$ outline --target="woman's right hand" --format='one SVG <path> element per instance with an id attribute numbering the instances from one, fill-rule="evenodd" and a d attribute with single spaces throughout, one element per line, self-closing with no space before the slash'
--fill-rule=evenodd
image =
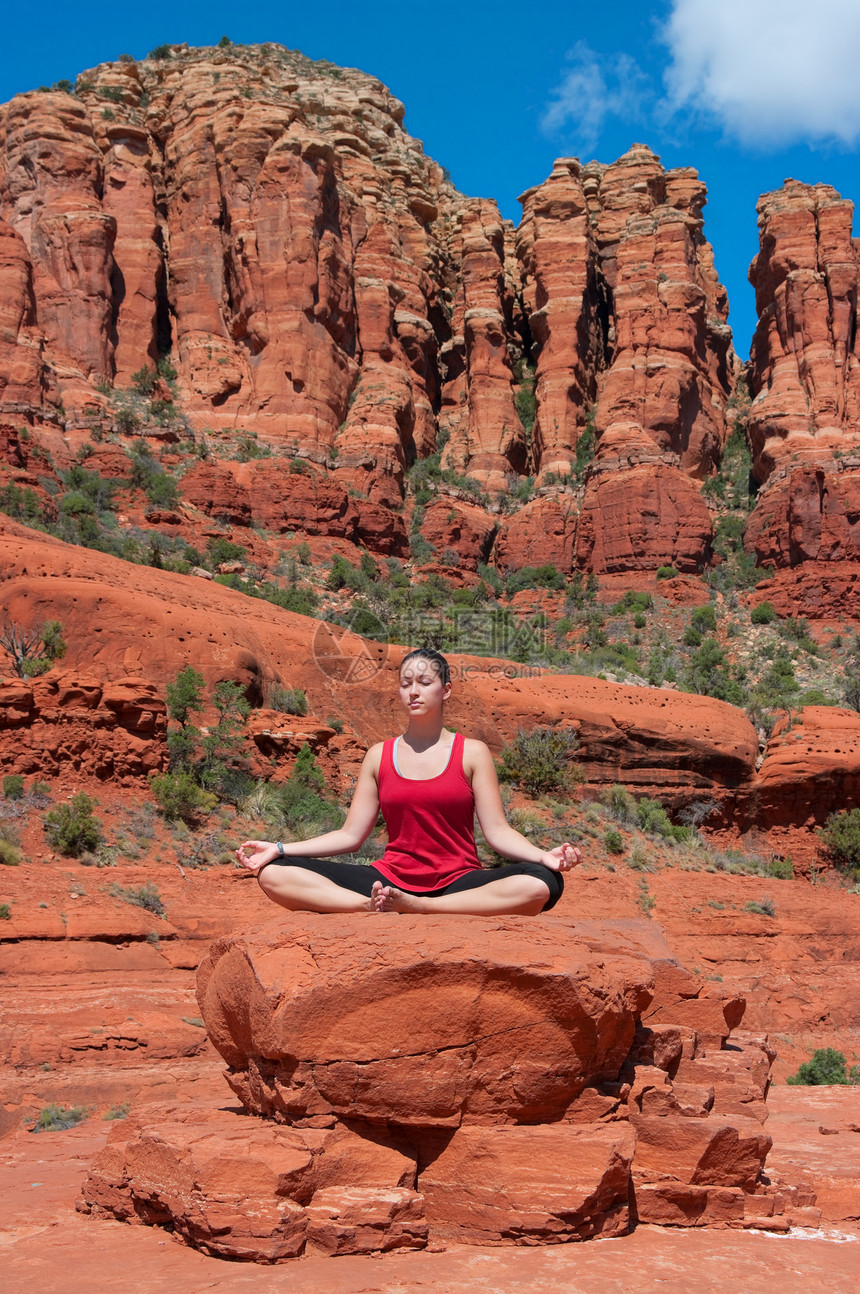
<path id="1" fill-rule="evenodd" d="M 246 841 L 235 851 L 238 861 L 251 872 L 256 874 L 264 865 L 272 861 L 279 856 L 277 845 L 271 842 L 263 841 Z"/>

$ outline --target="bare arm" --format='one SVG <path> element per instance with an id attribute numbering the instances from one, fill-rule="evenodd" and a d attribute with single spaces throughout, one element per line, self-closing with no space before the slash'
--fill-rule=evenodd
<path id="1" fill-rule="evenodd" d="M 489 846 L 503 856 L 526 862 L 540 863 L 554 870 L 565 871 L 582 861 L 580 851 L 567 842 L 551 850 L 541 850 L 507 822 L 501 799 L 495 768 L 490 752 L 485 743 L 470 739 L 466 742 L 466 758 L 463 763 L 468 776 L 470 771 L 476 811 L 481 828 Z"/>
<path id="2" fill-rule="evenodd" d="M 379 807 L 378 785 L 377 779 L 382 747 L 378 744 L 369 750 L 364 759 L 345 823 L 342 828 L 307 840 L 283 844 L 283 858 L 296 858 L 321 856 L 325 857 L 354 852 L 368 837 L 376 823 Z M 238 860 L 251 871 L 256 872 L 263 866 L 281 856 L 275 843 L 266 841 L 245 841 L 236 852 Z"/>

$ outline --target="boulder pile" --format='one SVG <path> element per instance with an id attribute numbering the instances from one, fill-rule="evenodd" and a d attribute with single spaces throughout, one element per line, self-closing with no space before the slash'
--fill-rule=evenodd
<path id="1" fill-rule="evenodd" d="M 227 1063 L 226 1077 L 242 1108 L 211 1108 L 190 1103 L 153 1107 L 115 1127 L 84 1183 L 80 1210 L 165 1227 L 208 1254 L 271 1263 L 304 1253 L 345 1254 L 446 1245 L 551 1244 L 626 1233 L 637 1221 L 680 1226 L 762 1226 L 779 1230 L 818 1219 L 810 1193 L 769 1180 L 762 1170 L 772 1141 L 764 1129 L 772 1052 L 766 1038 L 736 1032 L 746 1004 L 679 967 L 656 925 L 648 921 L 573 921 L 565 917 L 483 919 L 294 915 L 215 941 L 198 974 L 198 999 L 210 1038 Z"/>

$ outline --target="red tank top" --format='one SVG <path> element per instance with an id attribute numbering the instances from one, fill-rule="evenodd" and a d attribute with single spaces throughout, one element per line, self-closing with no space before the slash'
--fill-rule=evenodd
<path id="1" fill-rule="evenodd" d="M 414 891 L 439 889 L 470 871 L 481 868 L 474 840 L 474 796 L 463 769 L 464 737 L 456 733 L 448 763 L 442 774 L 426 779 L 406 779 L 395 768 L 393 758 L 394 740 L 384 742 L 378 777 L 380 808 L 387 827 L 389 840 L 382 859 L 374 865 L 397 886 Z"/>

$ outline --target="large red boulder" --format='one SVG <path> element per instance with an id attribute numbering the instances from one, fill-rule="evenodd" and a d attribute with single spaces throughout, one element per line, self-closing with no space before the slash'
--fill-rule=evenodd
<path id="1" fill-rule="evenodd" d="M 229 1065 L 228 1081 L 250 1111 L 296 1124 L 337 1118 L 420 1128 L 484 1124 L 533 1124 L 558 1120 L 587 1084 L 615 1077 L 630 1048 L 637 1017 L 651 999 L 651 966 L 646 956 L 598 953 L 571 921 L 557 918 L 525 925 L 515 918 L 435 923 L 416 916 L 389 920 L 297 915 L 215 943 L 199 971 L 198 997 L 210 1038 Z"/>

